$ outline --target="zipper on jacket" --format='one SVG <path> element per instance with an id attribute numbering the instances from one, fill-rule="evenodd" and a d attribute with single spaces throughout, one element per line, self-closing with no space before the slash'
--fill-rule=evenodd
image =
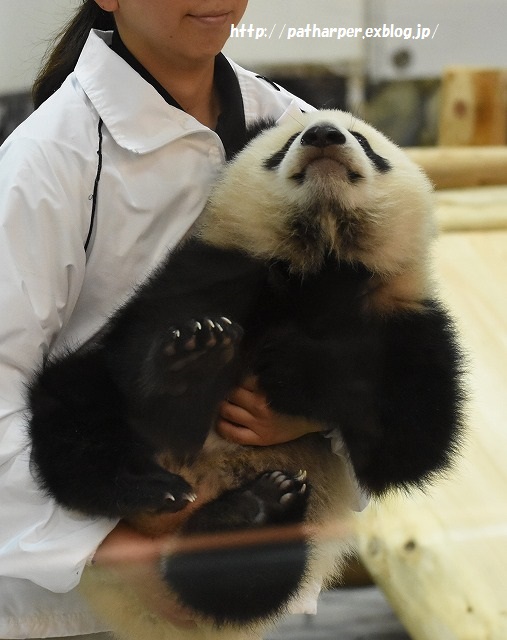
<path id="1" fill-rule="evenodd" d="M 99 119 L 98 128 L 98 148 L 97 152 L 98 156 L 97 170 L 94 185 L 92 197 L 92 206 L 90 223 L 88 232 L 84 247 L 86 253 L 88 254 L 88 250 L 91 240 L 95 224 L 97 200 L 98 189 L 102 168 L 102 143 L 103 139 L 102 130 L 103 123 L 102 119 Z"/>

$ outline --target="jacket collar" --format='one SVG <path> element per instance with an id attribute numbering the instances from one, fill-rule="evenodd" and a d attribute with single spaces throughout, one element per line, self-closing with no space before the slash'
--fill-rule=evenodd
<path id="1" fill-rule="evenodd" d="M 219 136 L 224 146 L 227 158 L 231 158 L 243 146 L 246 139 L 246 128 L 243 99 L 237 75 L 223 54 L 219 53 L 215 58 L 214 81 L 220 100 L 221 108 L 215 131 Z M 152 85 L 168 104 L 183 111 L 182 107 L 175 99 L 148 71 L 131 53 L 124 44 L 116 30 L 112 36 L 111 49 L 122 58 L 147 82 Z"/>
<path id="2" fill-rule="evenodd" d="M 154 87 L 143 79 L 129 64 L 110 49 L 112 33 L 93 30 L 88 37 L 75 69 L 76 76 L 84 91 L 117 144 L 130 151 L 141 154 L 150 152 L 190 133 L 210 133 L 209 129 L 180 109 L 167 103 Z"/>

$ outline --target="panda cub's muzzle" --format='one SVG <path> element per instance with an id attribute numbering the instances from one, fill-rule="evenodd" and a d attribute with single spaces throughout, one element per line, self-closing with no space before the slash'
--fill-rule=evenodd
<path id="1" fill-rule="evenodd" d="M 357 182 L 364 177 L 354 162 L 349 149 L 347 149 L 347 138 L 343 132 L 333 125 L 328 123 L 322 123 L 313 126 L 304 131 L 300 140 L 300 145 L 304 148 L 301 161 L 301 171 L 292 176 L 298 182 L 303 182 L 311 173 L 318 172 L 319 177 L 326 177 L 330 175 L 337 178 L 341 178 L 351 183 Z"/>
<path id="2" fill-rule="evenodd" d="M 389 161 L 375 153 L 364 136 L 354 131 L 342 130 L 332 123 L 322 122 L 311 126 L 299 134 L 295 134 L 292 138 L 287 141 L 285 151 L 287 155 L 292 156 L 292 164 L 290 178 L 299 184 L 303 184 L 308 178 L 321 179 L 332 178 L 345 181 L 350 184 L 356 184 L 365 178 L 368 171 L 372 168 L 377 171 L 384 172 L 390 169 Z"/>
<path id="3" fill-rule="evenodd" d="M 304 146 L 309 146 L 323 149 L 335 145 L 343 145 L 346 141 L 345 135 L 333 125 L 325 123 L 313 126 L 306 130 L 301 137 L 300 144 Z"/>

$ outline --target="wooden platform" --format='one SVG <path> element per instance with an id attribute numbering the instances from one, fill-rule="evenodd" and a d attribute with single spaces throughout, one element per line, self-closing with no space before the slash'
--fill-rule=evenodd
<path id="1" fill-rule="evenodd" d="M 468 442 L 456 470 L 427 493 L 389 499 L 383 504 L 369 507 L 358 519 L 358 537 L 361 557 L 413 640 L 505 640 L 507 636 L 507 187 L 486 187 L 476 189 L 438 192 L 440 218 L 444 231 L 438 241 L 436 262 L 442 297 L 456 315 L 469 360 Z"/>

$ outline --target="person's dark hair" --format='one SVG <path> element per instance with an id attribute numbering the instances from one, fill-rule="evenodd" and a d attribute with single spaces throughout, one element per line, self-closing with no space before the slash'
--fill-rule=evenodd
<path id="1" fill-rule="evenodd" d="M 103 11 L 94 0 L 83 0 L 83 3 L 74 16 L 56 37 L 52 46 L 47 53 L 43 65 L 34 82 L 32 89 L 32 99 L 36 109 L 59 88 L 67 76 L 73 71 L 91 29 L 109 30 L 114 28 L 114 19 L 112 13 Z"/>

